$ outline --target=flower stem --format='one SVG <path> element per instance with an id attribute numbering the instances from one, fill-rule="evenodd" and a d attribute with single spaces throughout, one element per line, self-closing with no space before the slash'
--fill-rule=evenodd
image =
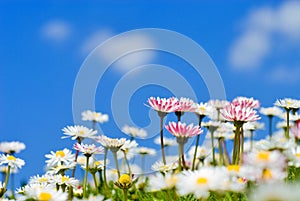
<path id="1" fill-rule="evenodd" d="M 88 176 L 89 166 L 89 156 L 86 156 L 86 163 L 85 174 L 83 186 L 83 197 L 87 198 L 85 197 L 87 197 L 86 191 L 87 183 Z"/>
<path id="2" fill-rule="evenodd" d="M 131 170 L 129 162 L 127 158 L 126 152 L 124 151 L 123 151 L 125 162 L 126 162 L 129 173 L 130 176 L 131 174 Z"/>
<path id="3" fill-rule="evenodd" d="M 107 159 L 107 154 L 108 150 L 105 146 L 104 151 L 104 163 L 103 172 L 104 184 L 106 191 L 108 186 L 107 182 L 106 173 Z"/>
<path id="4" fill-rule="evenodd" d="M 225 161 L 223 151 L 222 142 L 222 138 L 218 138 L 218 142 L 219 156 L 219 165 L 224 165 L 225 163 Z"/>
<path id="5" fill-rule="evenodd" d="M 272 138 L 272 125 L 273 115 L 269 115 L 268 118 L 269 116 L 269 136 L 271 140 Z"/>
<path id="6" fill-rule="evenodd" d="M 163 121 L 164 117 L 162 116 L 160 116 L 160 134 L 161 148 L 162 158 L 164 165 L 166 165 L 166 161 L 164 149 L 164 145 L 163 134 Z"/>
<path id="7" fill-rule="evenodd" d="M 127 189 L 123 189 L 123 191 L 124 201 L 127 201 L 128 200 Z"/>
<path id="8" fill-rule="evenodd" d="M 197 152 L 199 144 L 200 139 L 200 135 L 197 135 L 196 140 L 195 149 L 193 159 L 192 166 L 192 170 L 195 170 L 195 163 L 197 155 Z M 201 129 L 201 124 L 204 117 L 204 115 L 198 115 L 199 120 L 199 124 L 198 124 Z"/>
<path id="9" fill-rule="evenodd" d="M 178 166 L 180 173 L 182 170 L 182 164 L 181 160 L 182 158 L 181 159 L 182 153 L 182 147 L 181 149 L 182 145 L 181 143 L 178 143 Z"/>
<path id="10" fill-rule="evenodd" d="M 290 138 L 289 133 L 289 126 L 290 128 L 289 123 L 289 117 L 290 109 L 286 109 L 287 119 L 287 125 L 286 138 L 289 139 Z"/>
<path id="11" fill-rule="evenodd" d="M 120 177 L 120 172 L 118 162 L 117 156 L 117 152 L 115 151 L 111 152 L 113 153 L 114 161 L 116 166 L 118 177 L 119 179 Z"/>
<path id="12" fill-rule="evenodd" d="M 97 194 L 98 192 L 98 187 L 96 175 L 95 174 L 97 173 L 93 172 L 95 173 L 92 173 L 93 178 L 96 190 Z"/>
<path id="13" fill-rule="evenodd" d="M 213 164 L 215 167 L 216 163 L 215 153 L 214 142 L 214 130 L 212 130 L 210 131 L 211 137 L 211 142 L 212 150 Z"/>
<path id="14" fill-rule="evenodd" d="M 1 198 L 4 197 L 5 193 L 6 192 L 9 179 L 11 167 L 8 165 L 8 166 L 5 178 L 3 189 L 4 189 L 3 192 L 4 192 L 2 196 L 3 197 L 0 197 L 1 201 L 2 199 Z"/>

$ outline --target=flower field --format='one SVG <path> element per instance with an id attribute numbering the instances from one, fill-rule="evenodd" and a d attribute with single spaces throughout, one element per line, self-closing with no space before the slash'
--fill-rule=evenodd
<path id="1" fill-rule="evenodd" d="M 99 112 L 87 111 L 82 111 L 82 120 L 91 122 L 90 128 L 79 125 L 67 126 L 62 129 L 62 140 L 72 140 L 75 145 L 59 150 L 50 151 L 45 156 L 46 172 L 42 175 L 33 175 L 26 184 L 15 189 L 9 189 L 9 183 L 14 174 L 22 174 L 22 168 L 27 162 L 18 157 L 18 153 L 25 149 L 26 145 L 19 141 L 9 142 L 0 142 L 0 166 L 4 176 L 0 184 L 0 200 L 34 201 L 99 200 L 139 200 L 151 201 L 161 200 L 192 201 L 197 200 L 206 201 L 239 201 L 295 201 L 300 200 L 300 116 L 298 112 L 300 101 L 288 98 L 277 100 L 271 107 L 261 107 L 259 100 L 245 97 L 238 97 L 231 101 L 223 100 L 210 100 L 205 103 L 196 103 L 188 98 L 161 98 L 149 97 L 146 105 L 151 109 L 156 111 L 159 122 L 160 133 L 153 143 L 160 144 L 160 149 L 155 151 L 150 144 L 147 148 L 138 145 L 147 136 L 147 132 L 143 129 L 125 125 L 121 130 L 129 138 L 117 138 L 100 133 L 96 130 L 96 124 L 108 123 L 108 116 Z M 133 164 L 135 156 L 140 155 L 145 160 L 155 154 L 160 157 L 150 168 L 154 171 L 146 174 L 144 164 Z M 198 122 L 188 123 L 184 121 L 184 113 L 194 113 L 198 118 Z M 264 129 L 264 137 L 257 140 L 254 136 L 258 129 Z M 177 121 L 165 122 L 166 115 L 176 115 Z M 179 150 L 171 155 L 165 150 L 174 145 Z M 280 120 L 273 131 L 274 118 Z M 189 140 L 194 142 L 191 147 L 185 147 Z M 267 119 L 268 125 L 259 122 L 263 118 Z M 166 138 L 165 133 L 171 134 L 173 138 Z M 82 177 L 76 176 L 78 171 L 82 171 Z M 108 158 L 108 154 L 112 154 L 112 159 Z"/>

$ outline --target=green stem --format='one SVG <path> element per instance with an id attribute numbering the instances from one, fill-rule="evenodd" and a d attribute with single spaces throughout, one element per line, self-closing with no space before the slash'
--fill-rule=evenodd
<path id="1" fill-rule="evenodd" d="M 273 115 L 269 115 L 268 118 L 269 116 L 269 136 L 271 140 L 272 138 L 272 132 L 273 134 L 272 129 L 272 123 Z"/>
<path id="2" fill-rule="evenodd" d="M 227 148 L 224 138 L 222 138 L 221 141 L 224 151 L 225 159 L 225 165 L 227 165 L 231 163 L 230 160 L 229 154 Z"/>
<path id="3" fill-rule="evenodd" d="M 120 177 L 120 172 L 118 162 L 117 156 L 117 152 L 115 151 L 111 152 L 113 153 L 114 161 L 116 166 L 118 177 L 119 179 Z"/>
<path id="4" fill-rule="evenodd" d="M 6 174 L 3 188 L 3 192 L 4 192 L 2 196 L 1 198 L 0 196 L 1 199 L 1 201 L 4 196 L 7 189 L 7 187 L 9 179 L 11 167 L 8 165 L 7 171 Z"/>
<path id="5" fill-rule="evenodd" d="M 127 201 L 128 200 L 127 189 L 123 189 L 123 191 L 124 201 Z"/>
<path id="6" fill-rule="evenodd" d="M 252 152 L 253 146 L 253 136 L 254 138 L 253 134 L 253 130 L 250 130 L 250 149 Z M 271 140 L 271 137 L 270 138 Z"/>
<path id="7" fill-rule="evenodd" d="M 243 156 L 244 150 L 244 138 L 245 140 L 244 135 L 244 130 L 242 125 L 240 129 L 241 130 L 240 135 L 241 139 L 240 140 L 240 148 L 239 159 L 241 159 L 242 154 Z"/>
<path id="8" fill-rule="evenodd" d="M 126 162 L 129 173 L 130 177 L 131 175 L 131 170 L 129 162 L 127 158 L 126 152 L 124 151 L 123 151 L 125 162 Z"/>
<path id="9" fill-rule="evenodd" d="M 218 142 L 219 154 L 219 165 L 223 165 L 225 163 L 223 151 L 221 140 L 221 138 L 218 138 Z"/>
<path id="10" fill-rule="evenodd" d="M 286 136 L 287 134 L 286 138 L 289 139 L 290 138 L 289 133 L 289 127 L 290 129 L 289 122 L 289 115 L 290 109 L 286 109 L 287 117 L 287 127 Z"/>
<path id="11" fill-rule="evenodd" d="M 106 146 L 104 149 L 104 164 L 103 171 L 104 185 L 106 190 L 107 190 L 108 184 L 107 183 L 106 172 L 107 166 L 106 168 L 107 164 L 107 156 L 108 150 Z"/>
<path id="12" fill-rule="evenodd" d="M 77 150 L 76 149 L 75 158 L 74 162 L 77 164 L 78 154 L 79 156 L 79 151 Z M 75 165 L 72 171 L 72 178 L 74 178 L 75 177 L 76 165 Z M 80 145 L 81 143 L 81 139 L 79 138 L 77 138 L 77 141 Z"/>
<path id="13" fill-rule="evenodd" d="M 196 140 L 195 149 L 193 157 L 192 168 L 192 170 L 195 170 L 195 162 L 196 160 L 198 147 L 200 139 L 200 135 L 197 135 Z M 202 120 L 204 117 L 204 115 L 198 115 L 199 120 L 199 124 L 198 124 L 201 129 L 201 124 Z"/>
<path id="14" fill-rule="evenodd" d="M 93 178 L 96 190 L 97 193 L 99 193 L 98 190 L 97 178 L 96 177 L 95 173 L 96 172 L 92 173 Z"/>
<path id="15" fill-rule="evenodd" d="M 178 165 L 180 166 L 178 166 L 180 173 L 182 170 L 182 166 L 181 159 L 182 151 L 181 153 L 182 147 L 181 149 L 182 144 L 180 143 L 178 143 Z"/>
<path id="16" fill-rule="evenodd" d="M 86 191 L 87 183 L 88 176 L 89 166 L 89 156 L 86 156 L 86 165 L 85 174 L 83 186 L 83 197 L 87 198 L 85 197 L 87 197 Z"/>
<path id="17" fill-rule="evenodd" d="M 214 142 L 214 131 L 212 130 L 210 131 L 211 137 L 211 142 L 212 150 L 213 164 L 215 167 L 216 163 L 215 153 Z"/>
<path id="18" fill-rule="evenodd" d="M 239 159 L 240 145 L 240 128 L 241 126 L 237 123 L 236 122 L 235 127 L 236 127 L 234 140 L 233 155 L 233 164 L 236 165 L 239 163 Z"/>
<path id="19" fill-rule="evenodd" d="M 160 134 L 161 148 L 162 158 L 164 165 L 166 165 L 166 161 L 164 149 L 164 145 L 163 134 L 163 121 L 164 117 L 162 116 L 160 116 Z"/>

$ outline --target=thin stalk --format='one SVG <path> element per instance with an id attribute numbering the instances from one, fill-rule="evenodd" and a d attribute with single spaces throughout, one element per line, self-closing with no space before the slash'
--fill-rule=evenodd
<path id="1" fill-rule="evenodd" d="M 127 158 L 126 152 L 124 151 L 123 151 L 125 162 L 127 165 L 127 166 L 129 173 L 130 177 L 131 175 L 131 170 L 129 162 Z"/>
<path id="2" fill-rule="evenodd" d="M 7 189 L 7 187 L 9 179 L 11 167 L 9 166 L 8 166 L 5 178 L 3 189 L 4 189 L 3 192 L 4 192 L 1 198 L 3 198 Z"/>
<path id="3" fill-rule="evenodd" d="M 181 153 L 182 149 L 181 146 L 183 145 L 180 143 L 178 143 L 178 165 L 180 166 L 178 166 L 180 173 L 182 170 L 182 161 L 181 163 L 182 156 L 181 158 L 182 155 L 182 151 Z"/>
<path id="4" fill-rule="evenodd" d="M 76 149 L 75 158 L 74 162 L 77 164 L 78 154 L 79 156 L 79 151 L 77 150 Z M 74 178 L 75 177 L 76 165 L 75 165 L 72 171 L 72 178 Z M 81 144 L 81 139 L 79 138 L 77 138 L 78 143 Z"/>
<path id="5" fill-rule="evenodd" d="M 162 116 L 160 116 L 160 134 L 161 148 L 162 158 L 164 165 L 166 165 L 166 161 L 164 149 L 164 145 L 163 134 L 163 121 L 164 117 Z"/>
<path id="6" fill-rule="evenodd" d="M 290 129 L 289 120 L 289 115 L 290 109 L 286 109 L 287 119 L 287 129 L 286 136 L 287 134 L 286 138 L 289 139 L 290 138 L 289 133 L 289 127 Z"/>
<path id="7" fill-rule="evenodd" d="M 253 140 L 254 142 L 253 136 L 254 138 L 253 134 L 253 130 L 250 130 L 250 149 L 252 152 L 253 146 Z M 271 135 L 270 138 L 271 140 Z"/>
<path id="8" fill-rule="evenodd" d="M 120 177 L 120 172 L 118 162 L 117 156 L 117 152 L 115 151 L 111 152 L 113 153 L 114 161 L 116 166 L 118 177 L 119 179 Z"/>
<path id="9" fill-rule="evenodd" d="M 104 166 L 103 171 L 104 185 L 106 190 L 107 190 L 108 184 L 107 183 L 106 172 L 107 166 L 106 168 L 107 164 L 107 156 L 108 150 L 105 146 L 104 151 Z"/>
<path id="10" fill-rule="evenodd" d="M 86 191 L 87 183 L 88 176 L 89 166 L 89 156 L 86 156 L 86 165 L 85 174 L 83 186 L 83 197 L 87 198 L 85 197 L 87 197 Z"/>
<path id="11" fill-rule="evenodd" d="M 142 173 L 142 177 L 144 177 L 145 167 L 145 156 L 143 153 L 141 156 L 141 161 Z"/>
<path id="12" fill-rule="evenodd" d="M 238 156 L 242 156 L 244 152 L 244 141 L 245 139 L 244 134 L 244 130 L 242 125 L 240 129 L 241 130 L 240 135 L 241 138 L 240 143 L 240 155 Z"/>
<path id="13" fill-rule="evenodd" d="M 123 189 L 123 191 L 124 201 L 127 201 L 128 199 L 127 191 L 129 191 L 127 189 Z"/>
<path id="14" fill-rule="evenodd" d="M 97 194 L 98 192 L 99 194 L 98 184 L 96 176 L 96 175 L 95 171 L 93 174 L 92 172 L 92 175 L 94 182 Z"/>
<path id="15" fill-rule="evenodd" d="M 233 164 L 236 165 L 238 164 L 239 156 L 238 157 L 239 152 L 240 140 L 240 126 L 235 124 L 236 127 L 234 140 L 233 155 Z"/>
<path id="16" fill-rule="evenodd" d="M 225 165 L 227 165 L 231 163 L 228 151 L 226 145 L 224 138 L 222 138 L 221 141 L 222 145 L 224 149 L 225 161 Z"/>
<path id="17" fill-rule="evenodd" d="M 221 142 L 221 138 L 218 138 L 218 142 L 219 154 L 219 165 L 223 165 L 225 162 L 223 151 L 222 143 Z"/>
<path id="18" fill-rule="evenodd" d="M 100 170 L 102 169 L 98 170 L 99 176 L 99 189 L 101 187 L 103 183 L 102 170 Z"/>
<path id="19" fill-rule="evenodd" d="M 268 118 L 269 116 L 269 136 L 271 140 L 272 138 L 272 133 L 273 135 L 272 129 L 272 125 L 273 115 L 269 115 Z"/>
<path id="20" fill-rule="evenodd" d="M 195 170 L 195 164 L 197 153 L 199 143 L 200 139 L 200 135 L 197 135 L 196 140 L 195 149 L 193 157 L 192 168 L 192 170 Z M 201 124 L 204 117 L 204 115 L 198 115 L 199 120 L 199 124 L 198 124 L 201 129 Z"/>
<path id="21" fill-rule="evenodd" d="M 213 163 L 214 167 L 216 164 L 215 152 L 214 143 L 214 131 L 212 130 L 210 131 L 211 137 L 211 143 L 212 149 Z"/>

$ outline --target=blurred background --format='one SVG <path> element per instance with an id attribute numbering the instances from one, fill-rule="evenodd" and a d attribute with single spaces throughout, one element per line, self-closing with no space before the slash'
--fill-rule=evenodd
<path id="1" fill-rule="evenodd" d="M 171 30 L 187 36 L 196 42 L 204 49 L 214 62 L 224 83 L 227 99 L 231 100 L 237 96 L 253 97 L 261 101 L 263 107 L 272 106 L 277 98 L 289 97 L 299 99 L 300 69 L 300 1 L 294 1 L 191 1 L 184 2 L 164 1 L 159 2 L 139 1 L 35 1 L 12 1 L 2 0 L 0 4 L 0 141 L 9 141 L 16 140 L 24 142 L 27 149 L 17 155 L 27 162 L 16 177 L 16 181 L 26 180 L 32 175 L 44 173 L 45 154 L 65 147 L 72 149 L 73 141 L 69 139 L 61 140 L 62 133 L 61 129 L 68 125 L 73 125 L 72 102 L 73 89 L 77 74 L 84 61 L 94 48 L 106 40 L 118 34 L 135 29 L 148 28 L 158 28 Z M 201 77 L 189 69 L 183 60 L 163 52 L 151 51 L 143 56 L 139 55 L 112 64 L 101 79 L 95 95 L 95 110 L 109 115 L 110 121 L 101 125 L 102 132 L 111 137 L 125 137 L 112 118 L 111 105 L 111 98 L 115 85 L 122 76 L 137 66 L 146 63 L 153 63 L 167 66 L 173 69 L 188 80 L 195 91 L 198 101 L 209 101 L 209 93 Z M 140 87 L 132 96 L 128 109 L 136 126 L 145 127 L 150 123 L 149 108 L 144 105 L 150 96 L 168 97 L 173 95 L 168 89 L 155 85 Z M 141 44 L 152 43 L 145 35 L 119 42 L 121 48 L 132 45 L 137 41 Z M 117 53 L 119 48 L 111 48 L 103 56 L 108 58 Z M 150 145 L 148 141 L 140 140 L 139 144 L 159 149 L 157 145 Z M 261 135 L 265 135 L 266 131 L 261 131 Z M 138 75 L 134 73 L 132 80 Z"/>

